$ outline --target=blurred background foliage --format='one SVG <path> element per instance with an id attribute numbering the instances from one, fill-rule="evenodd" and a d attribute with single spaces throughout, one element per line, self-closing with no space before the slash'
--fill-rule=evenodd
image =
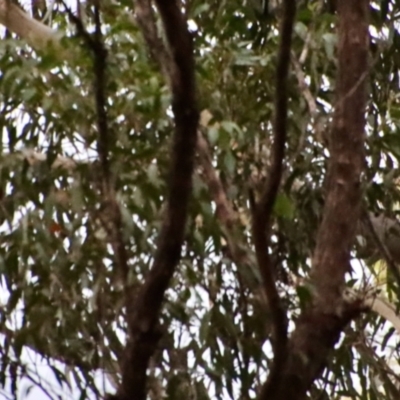
<path id="1" fill-rule="evenodd" d="M 35 398 L 100 398 L 118 379 L 120 358 L 124 348 L 125 326 L 121 284 L 113 267 L 113 255 L 101 222 L 102 214 L 97 157 L 92 59 L 60 1 L 56 0 L 44 7 L 22 3 L 24 8 L 53 27 L 68 33 L 63 45 L 67 48 L 80 48 L 79 57 L 60 60 L 51 51 L 36 52 L 5 30 L 0 43 L 0 234 L 0 353 L 0 382 L 2 397 L 21 399 L 36 392 Z M 162 315 L 164 335 L 152 363 L 149 399 L 252 399 L 266 376 L 271 357 L 269 315 L 258 286 L 259 277 L 255 265 L 236 265 L 228 255 L 224 229 L 215 216 L 215 207 L 201 172 L 194 175 L 194 189 L 183 255 L 168 293 Z M 199 104 L 210 115 L 203 130 L 209 141 L 215 167 L 237 215 L 237 240 L 249 260 L 254 260 L 250 238 L 249 190 L 259 190 L 269 159 L 280 2 L 256 0 L 182 0 L 195 44 Z M 152 262 L 157 234 L 162 219 L 169 159 L 169 145 L 173 127 L 168 86 L 151 58 L 134 19 L 133 2 L 102 0 L 102 21 L 108 55 L 107 98 L 112 167 L 123 217 L 124 235 L 128 247 L 132 282 L 139 285 Z M 289 130 L 283 185 L 275 207 L 272 248 L 280 292 L 293 322 L 309 295 L 303 283 L 308 271 L 323 202 L 329 128 L 332 113 L 336 70 L 334 1 L 299 0 L 293 47 L 293 65 L 290 77 Z M 400 109 L 399 92 L 400 40 L 400 2 L 393 0 L 371 1 L 371 75 L 366 130 L 367 137 L 364 209 L 394 217 L 399 210 Z M 391 325 L 371 312 L 347 327 L 325 371 L 309 393 L 309 399 L 355 399 L 400 398 L 398 337 Z M 374 279 L 357 250 L 348 284 L 361 289 Z M 82 21 L 90 32 L 93 22 L 91 2 L 81 4 Z M 398 288 L 389 274 L 384 290 L 398 307 Z"/>

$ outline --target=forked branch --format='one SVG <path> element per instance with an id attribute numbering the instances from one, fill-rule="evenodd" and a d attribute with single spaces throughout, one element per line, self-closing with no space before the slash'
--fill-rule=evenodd
<path id="1" fill-rule="evenodd" d="M 289 340 L 287 354 L 278 379 L 269 379 L 264 386 L 260 395 L 259 400 L 304 400 L 311 385 L 324 369 L 329 355 L 334 347 L 347 323 L 360 314 L 366 308 L 361 300 L 346 302 L 342 294 L 345 283 L 345 274 L 350 270 L 350 252 L 354 243 L 356 228 L 359 219 L 362 193 L 361 184 L 361 175 L 364 163 L 364 139 L 366 96 L 366 79 L 368 75 L 368 20 L 369 0 L 338 0 L 338 71 L 337 76 L 335 110 L 329 138 L 329 149 L 330 155 L 326 185 L 326 197 L 322 220 L 317 237 L 311 272 L 312 301 L 305 307 L 296 323 L 296 328 Z"/>

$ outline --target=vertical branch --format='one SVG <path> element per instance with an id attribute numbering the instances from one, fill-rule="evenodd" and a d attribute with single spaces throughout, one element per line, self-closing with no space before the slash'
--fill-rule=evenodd
<path id="1" fill-rule="evenodd" d="M 115 259 L 115 263 L 122 280 L 125 281 L 128 273 L 128 258 L 122 233 L 122 225 L 120 209 L 117 201 L 114 187 L 110 171 L 110 162 L 109 157 L 110 147 L 110 135 L 108 123 L 106 86 L 107 88 L 107 51 L 104 45 L 101 29 L 100 7 L 99 0 L 96 0 L 94 6 L 94 16 L 95 30 L 94 35 L 89 34 L 83 25 L 81 19 L 75 16 L 67 4 L 62 2 L 71 20 L 75 25 L 79 34 L 83 39 L 87 47 L 92 52 L 93 62 L 94 79 L 93 84 L 95 101 L 97 134 L 98 138 L 97 143 L 97 148 L 100 160 L 101 174 L 101 191 L 103 211 L 100 216 L 107 232 L 109 240 L 113 250 Z"/>
<path id="2" fill-rule="evenodd" d="M 95 97 L 96 120 L 98 139 L 97 146 L 102 172 L 103 187 L 102 190 L 109 186 L 110 173 L 109 160 L 109 131 L 107 118 L 106 95 L 106 81 L 107 53 L 102 40 L 99 0 L 96 0 L 94 6 L 95 31 L 93 36 L 85 29 L 81 19 L 76 16 L 65 2 L 62 2 L 70 19 L 74 24 L 77 30 L 78 34 L 83 40 L 92 55 L 93 61 L 93 69 L 94 75 L 93 86 Z M 103 195 L 107 194 L 104 191 Z"/>
<path id="3" fill-rule="evenodd" d="M 140 28 L 147 45 L 147 47 L 153 60 L 157 63 L 166 79 L 170 82 L 172 70 L 173 70 L 171 57 L 160 37 L 158 36 L 155 16 L 152 8 L 152 4 L 151 0 L 135 0 L 135 10 L 136 20 Z"/>
<path id="4" fill-rule="evenodd" d="M 99 157 L 101 170 L 100 177 L 100 188 L 102 208 L 102 213 L 99 215 L 107 232 L 109 241 L 113 251 L 114 259 L 116 270 L 125 285 L 125 302 L 128 309 L 132 297 L 129 292 L 130 288 L 127 281 L 128 275 L 128 256 L 122 232 L 122 224 L 120 208 L 116 196 L 113 180 L 110 169 L 110 133 L 108 123 L 107 100 L 107 51 L 104 45 L 101 29 L 100 2 L 96 0 L 94 4 L 94 15 L 95 31 L 93 35 L 90 35 L 85 28 L 80 18 L 76 17 L 64 2 L 64 6 L 70 18 L 75 25 L 79 34 L 92 54 L 94 78 L 93 82 L 95 102 L 97 133 L 98 138 L 97 143 L 97 149 Z"/>
<path id="5" fill-rule="evenodd" d="M 101 27 L 100 0 L 95 0 L 94 5 L 94 17 L 95 29 L 93 37 L 90 42 L 93 55 L 94 81 L 95 101 L 97 120 L 98 137 L 97 148 L 99 156 L 101 169 L 101 190 L 104 209 L 102 215 L 103 222 L 108 232 L 110 243 L 114 253 L 115 263 L 117 270 L 123 281 L 126 281 L 128 273 L 128 256 L 122 232 L 122 224 L 120 208 L 116 196 L 113 180 L 111 175 L 109 154 L 110 150 L 110 133 L 108 123 L 107 100 L 107 50 L 104 45 Z M 83 29 L 83 25 L 80 19 L 78 19 Z M 126 303 L 130 302 L 127 295 Z"/>
<path id="6" fill-rule="evenodd" d="M 102 41 L 102 37 L 100 15 L 100 9 L 99 0 L 94 1 L 94 14 L 95 30 L 91 45 L 94 56 L 94 81 L 95 99 L 97 119 L 98 137 L 98 151 L 103 174 L 103 178 L 105 187 L 102 189 L 106 191 L 109 184 L 110 173 L 109 158 L 109 131 L 107 119 L 106 94 L 105 95 L 106 79 L 107 52 Z"/>
<path id="7" fill-rule="evenodd" d="M 175 130 L 173 138 L 169 181 L 165 215 L 159 236 L 157 249 L 154 258 L 154 262 L 136 298 L 132 307 L 128 307 L 128 317 L 129 337 L 122 372 L 122 383 L 115 398 L 119 400 L 145 400 L 146 394 L 147 371 L 149 360 L 157 345 L 160 336 L 159 317 L 165 292 L 179 260 L 183 241 L 189 200 L 192 186 L 192 180 L 199 114 L 197 109 L 193 49 L 192 39 L 177 1 L 171 0 L 155 0 L 162 19 L 169 48 L 170 65 L 168 70 L 172 95 L 172 109 L 174 114 Z M 138 3 L 149 10 L 150 3 L 143 0 Z M 149 30 L 150 35 L 154 35 L 154 31 Z"/>
<path id="8" fill-rule="evenodd" d="M 329 149 L 330 155 L 326 185 L 326 197 L 322 221 L 318 231 L 315 250 L 312 262 L 311 276 L 314 289 L 312 302 L 302 313 L 296 323 L 296 328 L 289 341 L 287 348 L 287 355 L 278 380 L 267 379 L 259 397 L 260 400 L 301 400 L 306 398 L 306 394 L 313 382 L 322 372 L 326 364 L 328 356 L 334 347 L 346 325 L 363 311 L 362 301 L 346 302 L 342 295 L 346 274 L 350 266 L 350 253 L 354 240 L 356 227 L 359 219 L 361 200 L 361 177 L 364 159 L 364 134 L 366 99 L 366 79 L 368 75 L 368 20 L 369 0 L 337 0 L 338 22 L 338 71 L 337 76 L 335 110 L 329 140 Z"/>
<path id="9" fill-rule="evenodd" d="M 287 325 L 286 314 L 283 308 L 276 285 L 270 256 L 268 252 L 271 220 L 271 215 L 281 181 L 287 132 L 287 83 L 290 60 L 292 33 L 296 9 L 296 0 L 285 0 L 283 6 L 283 15 L 280 32 L 280 40 L 276 76 L 275 103 L 275 111 L 273 125 L 273 135 L 272 160 L 268 171 L 266 184 L 260 200 L 257 205 L 251 198 L 253 218 L 252 225 L 253 237 L 258 265 L 262 276 L 264 288 L 272 318 L 273 332 L 273 342 L 274 358 L 273 367 L 270 372 L 270 378 L 274 380 L 278 377 L 285 358 L 287 339 Z"/>
<path id="10" fill-rule="evenodd" d="M 344 283 L 344 274 L 350 270 L 350 251 L 354 241 L 356 227 L 360 217 L 361 191 L 361 184 L 360 180 L 364 161 L 364 141 L 366 94 L 366 81 L 368 74 L 368 0 L 342 0 L 337 2 L 337 7 L 339 19 L 338 66 L 338 73 L 336 87 L 336 99 L 334 115 L 329 140 L 329 148 L 330 156 L 328 168 L 326 187 L 326 198 L 322 222 L 319 228 L 313 262 L 312 277 L 317 289 L 317 295 L 333 307 Z"/>

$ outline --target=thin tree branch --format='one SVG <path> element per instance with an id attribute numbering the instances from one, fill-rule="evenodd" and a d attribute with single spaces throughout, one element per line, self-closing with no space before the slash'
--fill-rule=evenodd
<path id="1" fill-rule="evenodd" d="M 294 71 L 298 81 L 299 88 L 301 92 L 307 103 L 310 116 L 311 123 L 313 124 L 314 133 L 314 137 L 319 141 L 323 142 L 324 136 L 323 138 L 322 129 L 324 128 L 322 122 L 318 118 L 318 110 L 316 101 L 309 88 L 306 82 L 304 73 L 303 73 L 300 61 L 297 60 L 293 51 L 292 53 L 292 62 L 294 69 Z M 292 160 L 296 160 L 298 156 L 303 150 L 305 142 L 307 135 L 307 130 L 306 128 L 300 137 L 297 148 L 293 156 L 292 155 Z M 306 45 L 304 50 L 306 49 Z"/>
<path id="2" fill-rule="evenodd" d="M 377 233 L 373 223 L 372 223 L 370 215 L 366 212 L 364 212 L 362 218 L 365 222 L 367 228 L 371 235 L 373 240 L 377 246 L 383 257 L 389 269 L 392 273 L 395 279 L 399 289 L 400 289 L 400 275 L 397 265 L 396 267 L 396 262 L 393 258 L 390 252 L 384 242 Z"/>
<path id="3" fill-rule="evenodd" d="M 296 58 L 295 54 L 292 52 L 292 61 L 294 68 L 295 74 L 297 78 L 299 87 L 307 103 L 310 113 L 310 117 L 315 120 L 317 116 L 317 105 L 315 99 L 310 90 L 306 82 L 304 74 L 301 68 L 301 63 Z"/>
<path id="4" fill-rule="evenodd" d="M 376 287 L 375 290 L 372 294 L 370 293 L 362 298 L 364 305 L 369 308 L 383 318 L 390 322 L 399 335 L 400 333 L 400 319 L 398 315 L 396 310 L 396 306 L 391 303 L 383 297 L 376 294 Z M 359 297 L 361 295 L 353 290 L 349 292 L 355 297 Z"/>
<path id="5" fill-rule="evenodd" d="M 237 228 L 238 218 L 227 196 L 221 181 L 212 163 L 212 158 L 209 144 L 199 129 L 198 133 L 197 144 L 198 161 L 202 173 L 201 175 L 204 181 L 207 185 L 212 199 L 216 205 L 216 218 L 220 221 L 223 232 L 226 238 L 229 251 L 229 256 L 236 265 L 250 265 L 251 263 L 248 253 L 244 247 L 244 241 L 239 239 L 240 236 Z"/>
<path id="6" fill-rule="evenodd" d="M 95 0 L 94 5 L 94 12 L 95 32 L 92 40 L 92 44 L 94 75 L 95 76 L 94 81 L 95 99 L 97 119 L 98 139 L 98 151 L 100 159 L 100 163 L 102 168 L 103 182 L 103 190 L 104 194 L 108 193 L 110 189 L 110 178 L 109 144 L 110 140 L 107 113 L 106 96 L 107 76 L 106 72 L 107 64 L 107 51 L 103 43 L 101 28 L 100 13 L 100 7 L 99 0 Z"/>
<path id="7" fill-rule="evenodd" d="M 67 4 L 63 2 L 64 7 L 69 17 L 76 27 L 78 34 L 84 41 L 92 56 L 93 63 L 94 79 L 93 84 L 95 101 L 97 133 L 98 138 L 97 143 L 97 149 L 99 157 L 101 169 L 101 190 L 103 210 L 100 216 L 104 227 L 108 233 L 108 237 L 114 253 L 115 261 L 118 270 L 122 281 L 126 283 L 128 272 L 128 257 L 122 233 L 122 223 L 120 209 L 116 196 L 113 180 L 110 171 L 110 162 L 109 158 L 110 146 L 110 135 L 108 123 L 107 100 L 106 90 L 107 86 L 107 51 L 104 45 L 101 30 L 100 5 L 98 0 L 96 0 L 94 6 L 94 15 L 95 31 L 92 36 L 85 28 L 82 22 L 71 10 Z M 126 300 L 127 304 L 130 304 L 130 300 Z M 127 293 L 125 297 L 130 297 Z"/>
<path id="8" fill-rule="evenodd" d="M 303 65 L 305 62 L 307 58 L 309 51 L 312 38 L 311 29 L 309 29 L 304 44 L 303 49 L 301 53 L 298 61 L 300 65 Z"/>
<path id="9" fill-rule="evenodd" d="M 166 210 L 154 258 L 154 262 L 134 302 L 134 306 L 127 310 L 128 316 L 129 338 L 122 370 L 122 383 L 115 398 L 119 400 L 145 400 L 146 396 L 147 369 L 149 364 L 149 360 L 155 349 L 160 337 L 159 317 L 165 292 L 176 267 L 179 261 L 187 216 L 188 204 L 192 186 L 192 177 L 199 116 L 196 99 L 193 46 L 190 33 L 177 1 L 167 0 L 155 0 L 162 19 L 172 61 L 169 73 L 172 92 L 172 106 L 175 124 L 175 132 L 173 138 L 171 161 Z"/>
<path id="10" fill-rule="evenodd" d="M 282 177 L 284 153 L 287 133 L 287 106 L 288 98 L 287 87 L 293 26 L 296 12 L 296 0 L 285 0 L 283 4 L 283 15 L 280 32 L 280 41 L 276 74 L 275 105 L 275 110 L 273 126 L 273 137 L 272 158 L 267 177 L 267 181 L 259 202 L 255 205 L 255 200 L 251 198 L 253 219 L 252 223 L 253 237 L 258 265 L 262 276 L 265 293 L 268 301 L 269 310 L 271 314 L 273 329 L 273 339 L 274 361 L 268 378 L 274 380 L 279 378 L 280 370 L 286 357 L 287 333 L 287 318 L 276 286 L 272 263 L 269 253 L 269 246 L 271 222 L 271 215 Z"/>
<path id="11" fill-rule="evenodd" d="M 222 184 L 212 163 L 212 157 L 209 145 L 203 134 L 199 130 L 197 141 L 197 147 L 199 159 L 199 164 L 201 165 L 205 181 L 208 185 L 211 196 L 216 204 L 216 216 L 227 230 L 231 230 L 237 219 L 237 218 L 233 209 L 231 203 L 228 199 Z"/>
<path id="12" fill-rule="evenodd" d="M 100 192 L 102 197 L 101 201 L 103 209 L 99 215 L 103 225 L 108 235 L 108 238 L 113 251 L 116 268 L 121 280 L 124 284 L 125 292 L 125 303 L 128 311 L 132 303 L 132 289 L 128 282 L 128 255 L 122 232 L 122 222 L 120 208 L 117 199 L 114 185 L 110 170 L 110 132 L 108 124 L 107 97 L 107 51 L 104 45 L 101 27 L 100 4 L 99 0 L 96 0 L 94 4 L 94 18 L 95 30 L 93 35 L 89 34 L 83 25 L 82 21 L 74 15 L 66 4 L 63 4 L 70 18 L 75 25 L 79 35 L 83 38 L 86 45 L 91 52 L 93 63 L 94 79 L 93 84 L 95 101 L 97 133 L 98 138 L 97 143 L 97 149 L 99 157 L 101 170 L 100 181 Z"/>

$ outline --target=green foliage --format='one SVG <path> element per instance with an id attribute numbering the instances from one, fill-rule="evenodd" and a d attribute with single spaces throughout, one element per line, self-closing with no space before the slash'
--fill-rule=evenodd
<path id="1" fill-rule="evenodd" d="M 0 267 L 2 304 L 0 309 L 1 355 L 0 382 L 5 392 L 21 399 L 23 378 L 46 391 L 51 399 L 72 387 L 81 399 L 99 397 L 104 390 L 97 372 L 107 372 L 110 381 L 117 380 L 126 329 L 121 286 L 102 219 L 92 59 L 61 8 L 53 11 L 53 25 L 69 32 L 63 45 L 72 51 L 80 49 L 78 58 L 59 61 L 52 50 L 40 55 L 7 34 L 0 44 L 0 125 L 2 137 L 0 159 Z M 249 266 L 233 264 L 226 252 L 225 231 L 214 215 L 215 208 L 204 180 L 196 173 L 183 256 L 167 294 L 162 316 L 164 334 L 152 364 L 150 387 L 156 399 L 253 399 L 270 365 L 270 317 L 259 289 L 259 274 Z M 194 38 L 200 105 L 213 115 L 207 131 L 213 154 L 213 163 L 239 217 L 238 239 L 252 261 L 248 199 L 250 187 L 257 191 L 265 177 L 271 139 L 279 9 L 263 15 L 253 1 L 184 1 Z M 132 20 L 132 2 L 106 2 L 102 14 L 108 58 L 106 87 L 112 173 L 115 178 L 129 256 L 130 278 L 134 285 L 139 284 L 150 267 L 163 214 L 170 157 L 168 152 L 173 128 L 168 87 L 150 56 L 139 30 Z M 300 1 L 295 31 L 293 53 L 297 60 L 306 48 L 307 54 L 302 67 L 310 91 L 316 100 L 317 115 L 313 118 L 294 71 L 290 77 L 289 129 L 283 186 L 275 204 L 272 249 L 279 278 L 279 287 L 290 317 L 296 317 L 309 299 L 309 288 L 301 283 L 308 272 L 324 195 L 323 186 L 328 154 L 323 145 L 329 139 L 328 124 L 332 117 L 336 66 L 334 16 L 324 1 Z M 398 1 L 381 1 L 372 6 L 371 28 L 372 74 L 369 99 L 367 138 L 366 209 L 396 214 L 400 198 L 397 167 L 400 159 L 400 120 L 399 95 L 400 33 L 394 19 L 400 11 Z M 395 398 L 399 381 L 389 373 L 383 361 L 398 359 L 398 340 L 386 322 L 369 313 L 345 332 L 324 373 L 310 391 L 310 398 Z M 22 355 L 28 349 L 40 355 L 54 373 L 56 383 L 42 384 L 34 367 Z M 94 24 L 88 5 L 86 25 Z M 161 398 L 160 385 L 166 389 Z M 375 343 L 383 343 L 378 352 Z"/>

